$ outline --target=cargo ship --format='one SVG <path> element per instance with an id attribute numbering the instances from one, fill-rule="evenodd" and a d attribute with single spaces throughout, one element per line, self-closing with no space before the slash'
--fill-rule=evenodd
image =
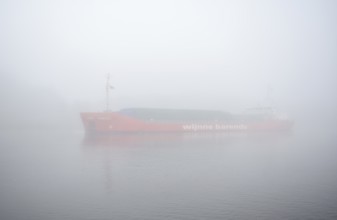
<path id="1" fill-rule="evenodd" d="M 249 114 L 249 113 L 234 115 L 223 111 L 203 110 L 169 109 L 143 108 L 128 108 L 113 112 L 108 111 L 104 112 L 85 112 L 81 113 L 81 118 L 85 129 L 87 133 L 125 133 L 166 132 L 233 132 L 256 131 L 283 131 L 290 130 L 293 124 L 291 120 L 277 116 L 272 112 L 270 108 L 251 109 L 262 113 Z"/>
<path id="2" fill-rule="evenodd" d="M 109 77 L 108 75 L 106 87 L 106 94 L 107 106 L 106 111 L 100 112 L 84 112 L 80 113 L 81 118 L 86 132 L 90 134 L 105 134 L 110 133 L 114 134 L 123 133 L 137 133 L 160 132 L 234 132 L 257 131 L 286 131 L 291 129 L 293 125 L 293 121 L 285 117 L 281 117 L 276 114 L 272 108 L 268 107 L 264 107 L 252 108 L 242 114 L 232 114 L 224 111 L 212 110 L 175 109 L 151 108 L 128 108 L 113 112 L 109 110 L 109 91 L 112 87 L 109 82 Z"/>

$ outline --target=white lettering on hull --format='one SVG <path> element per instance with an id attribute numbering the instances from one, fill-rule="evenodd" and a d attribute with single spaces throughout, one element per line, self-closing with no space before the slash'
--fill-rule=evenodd
<path id="1" fill-rule="evenodd" d="M 248 126 L 243 124 L 184 124 L 183 126 L 182 124 L 182 129 L 188 131 L 213 131 L 211 130 L 218 131 L 227 131 L 246 130 L 248 129 Z"/>

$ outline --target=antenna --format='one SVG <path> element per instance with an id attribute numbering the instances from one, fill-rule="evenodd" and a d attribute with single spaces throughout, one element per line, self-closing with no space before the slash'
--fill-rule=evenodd
<path id="1" fill-rule="evenodd" d="M 113 88 L 115 87 L 111 86 L 110 81 L 110 73 L 107 74 L 106 89 L 106 111 L 110 111 L 110 89 L 115 89 Z"/>

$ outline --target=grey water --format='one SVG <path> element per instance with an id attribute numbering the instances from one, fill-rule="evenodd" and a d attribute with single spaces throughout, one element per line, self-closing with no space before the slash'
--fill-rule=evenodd
<path id="1" fill-rule="evenodd" d="M 147 135 L 124 135 L 88 137 L 81 131 L 22 130 L 18 131 L 1 131 L 0 145 L 0 219 L 45 219 L 158 219 L 162 220 L 177 219 L 337 219 L 337 142 L 332 132 L 324 132 L 320 135 L 296 130 L 292 132 L 279 134 L 275 133 L 253 134 L 232 133 L 222 134 L 191 134 L 177 135 L 169 134 Z"/>

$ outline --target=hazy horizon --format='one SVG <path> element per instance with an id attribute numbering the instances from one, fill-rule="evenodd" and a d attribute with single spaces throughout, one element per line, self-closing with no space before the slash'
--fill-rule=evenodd
<path id="1" fill-rule="evenodd" d="M 337 0 L 287 0 L 283 1 L 263 0 L 174 0 L 167 1 L 148 0 L 0 0 L 0 220 L 113 219 L 129 220 L 142 219 L 156 220 L 283 219 L 337 219 L 337 138 L 335 129 L 337 122 Z M 155 108 L 224 110 L 235 115 L 212 112 L 184 111 L 125 111 L 120 114 L 82 114 L 83 127 L 80 112 L 101 112 L 106 110 L 106 78 L 109 73 L 112 87 L 110 95 L 111 112 L 126 108 Z M 245 109 L 259 106 L 271 106 L 281 114 L 271 121 L 269 115 L 240 115 Z"/>
<path id="2" fill-rule="evenodd" d="M 0 38 L 0 48 L 1 94 L 5 111 L 12 112 L 12 109 L 27 109 L 42 111 L 50 103 L 56 103 L 83 111 L 100 111 L 105 109 L 105 84 L 107 73 L 111 74 L 111 83 L 115 88 L 111 93 L 112 110 L 128 107 L 152 107 L 217 109 L 238 112 L 248 107 L 271 104 L 282 111 L 293 113 L 312 111 L 319 114 L 332 116 L 332 112 L 336 111 L 337 34 L 335 22 L 337 18 L 337 3 L 333 1 L 189 1 L 131 1 L 1 1 L 0 6 L 0 27 L 2 31 Z"/>

